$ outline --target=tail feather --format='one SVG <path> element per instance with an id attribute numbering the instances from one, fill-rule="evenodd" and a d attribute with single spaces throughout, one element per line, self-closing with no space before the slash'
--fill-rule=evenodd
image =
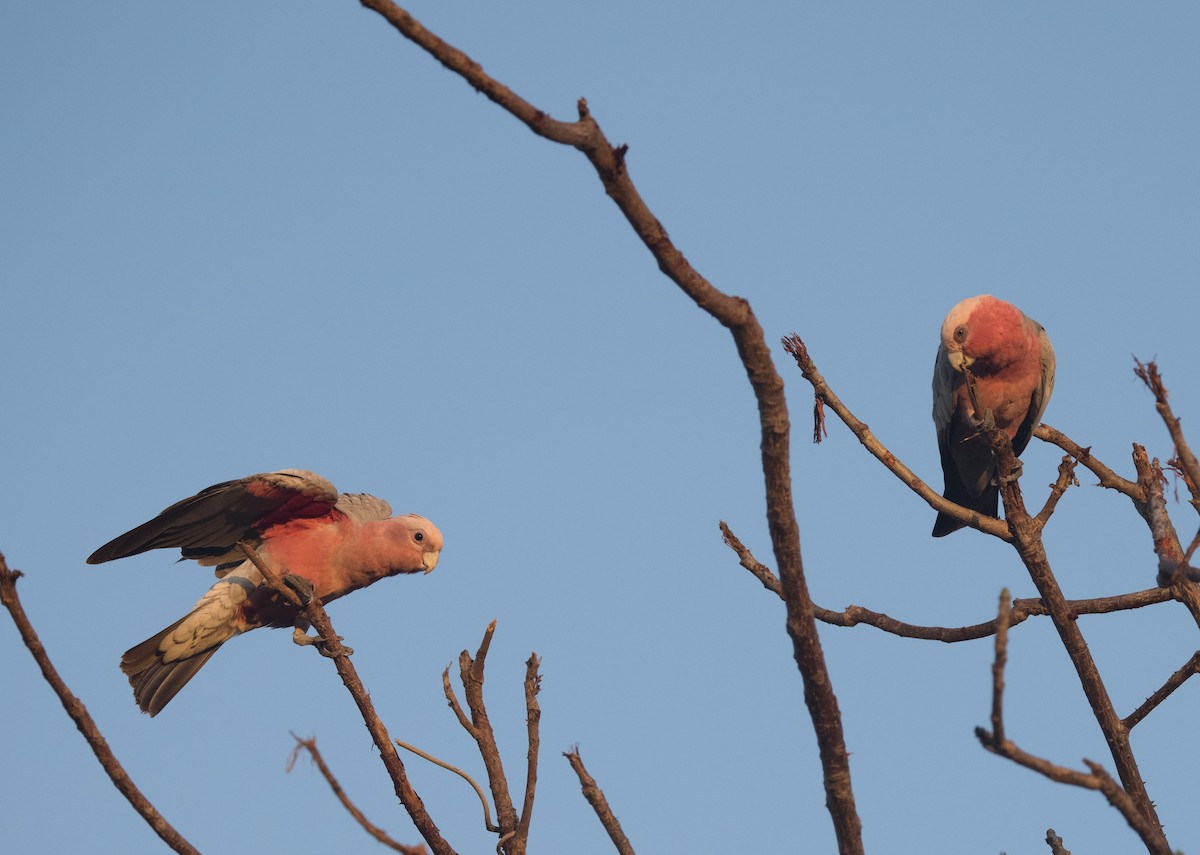
<path id="1" fill-rule="evenodd" d="M 990 485 L 978 496 L 971 496 L 965 489 L 952 484 L 948 477 L 944 497 L 985 516 L 999 517 L 999 492 L 996 486 Z M 946 514 L 939 512 L 932 533 L 933 537 L 941 537 L 965 527 L 966 524 Z"/>
<path id="2" fill-rule="evenodd" d="M 220 643 L 188 657 L 165 661 L 161 648 L 170 634 L 178 628 L 189 615 L 127 651 L 121 658 L 121 669 L 128 678 L 139 708 L 152 717 L 158 714 L 180 690 L 200 669 L 220 647 Z"/>

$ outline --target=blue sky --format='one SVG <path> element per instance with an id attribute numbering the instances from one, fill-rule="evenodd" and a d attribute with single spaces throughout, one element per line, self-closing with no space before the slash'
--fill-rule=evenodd
<path id="1" fill-rule="evenodd" d="M 440 672 L 498 619 L 485 688 L 515 787 L 524 769 L 523 660 L 543 656 L 541 769 L 533 851 L 611 852 L 561 753 L 577 742 L 638 852 L 833 851 L 815 747 L 778 601 L 761 589 L 719 540 L 721 518 L 769 565 L 754 401 L 728 334 L 661 276 L 579 154 L 538 139 L 355 3 L 7 4 L 0 7 L 0 276 L 4 297 L 0 398 L 5 412 L 1 551 L 27 574 L 19 590 L 48 650 L 140 786 L 201 851 L 377 851 L 306 764 L 285 775 L 291 732 L 315 736 L 352 798 L 396 838 L 417 841 L 332 666 L 277 631 L 233 640 L 156 720 L 139 715 L 117 663 L 121 652 L 182 615 L 209 584 L 207 573 L 161 552 L 94 568 L 82 562 L 95 547 L 201 487 L 254 472 L 298 466 L 435 520 L 447 541 L 435 574 L 390 580 L 337 603 L 331 614 L 392 733 L 477 773 L 481 764 L 441 698 Z M 898 457 L 941 487 L 928 387 L 941 318 L 961 298 L 987 292 L 1011 300 L 1046 326 L 1058 353 L 1058 385 L 1045 418 L 1126 475 L 1134 441 L 1166 460 L 1171 445 L 1129 357 L 1157 358 L 1193 443 L 1200 404 L 1200 197 L 1199 12 L 1193 4 L 759 4 L 460 2 L 411 6 L 418 18 L 540 108 L 567 120 L 583 95 L 613 143 L 628 142 L 631 176 L 680 249 L 716 286 L 750 300 L 771 341 L 798 332 L 835 390 Z M 949 646 L 826 626 L 821 635 L 842 710 L 868 852 L 1040 852 L 1049 826 L 1076 852 L 1135 851 L 1138 840 L 1098 794 L 1055 785 L 982 751 L 971 732 L 989 716 L 991 641 Z M 931 540 L 933 512 L 872 460 L 840 424 L 819 448 L 808 443 L 811 394 L 780 348 L 793 419 L 796 506 L 809 585 L 821 606 L 860 604 L 912 622 L 959 626 L 991 618 L 1000 588 L 1035 593 L 1011 549 L 971 531 Z M 0 813 L 11 851 L 156 852 L 162 847 L 104 777 L 11 629 L 0 628 L 6 739 Z M 1032 619 L 1013 632 L 1009 651 L 1007 732 L 1026 749 L 1066 765 L 1111 760 L 1051 624 Z M 1148 532 L 1127 501 L 1082 476 L 1045 534 L 1051 560 L 1069 598 L 1148 588 L 1156 574 Z M 1121 715 L 1129 712 L 1195 651 L 1196 628 L 1180 606 L 1080 621 Z M 1134 747 L 1173 846 L 1200 850 L 1192 770 L 1200 689 L 1189 683 L 1135 730 Z M 459 852 L 490 851 L 475 797 L 457 778 L 412 759 L 412 781 Z M 1040 507 L 1059 455 L 1036 441 L 1024 456 L 1026 501 Z M 1183 537 L 1195 532 L 1195 514 L 1172 504 Z"/>

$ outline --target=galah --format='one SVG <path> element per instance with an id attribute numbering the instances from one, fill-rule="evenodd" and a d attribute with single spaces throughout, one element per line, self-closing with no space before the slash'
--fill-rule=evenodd
<path id="1" fill-rule="evenodd" d="M 393 574 L 433 571 L 444 543 L 441 532 L 429 520 L 417 515 L 393 516 L 388 502 L 367 494 L 340 494 L 329 481 L 309 471 L 288 469 L 216 484 L 167 508 L 156 517 L 98 548 L 86 561 L 95 565 L 159 548 L 181 548 L 183 559 L 193 559 L 206 566 L 214 566 L 218 580 L 184 617 L 124 653 L 120 663 L 133 688 L 135 699 L 142 711 L 155 716 L 227 640 L 259 626 L 294 627 L 294 640 L 301 644 L 313 643 L 299 609 L 280 598 L 236 544 L 245 540 L 257 550 L 262 560 L 292 587 L 325 603 Z"/>
<path id="2" fill-rule="evenodd" d="M 944 498 L 988 516 L 998 517 L 998 490 L 993 453 L 979 430 L 980 422 L 969 395 L 964 367 L 974 376 L 977 403 L 982 410 L 991 410 L 997 427 L 1008 432 L 1015 455 L 1024 451 L 1048 404 L 1054 385 L 1055 355 L 1045 329 L 1014 306 L 987 294 L 960 301 L 947 315 L 941 327 L 941 343 L 937 353 L 933 378 L 933 413 L 945 482 Z M 938 538 L 963 527 L 964 523 L 939 512 L 932 534 Z"/>

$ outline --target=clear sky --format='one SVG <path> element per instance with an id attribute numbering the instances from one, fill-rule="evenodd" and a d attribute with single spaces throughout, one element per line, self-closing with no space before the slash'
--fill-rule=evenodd
<path id="1" fill-rule="evenodd" d="M 485 688 L 514 786 L 524 781 L 523 661 L 535 650 L 544 658 L 542 758 L 532 852 L 612 852 L 561 753 L 577 742 L 638 852 L 833 852 L 813 736 L 778 602 L 745 572 L 719 538 L 721 518 L 769 565 L 755 404 L 728 334 L 661 276 L 579 153 L 540 140 L 355 3 L 0 4 L 0 258 L 3 437 L 0 551 L 27 574 L 19 590 L 49 652 L 143 790 L 201 851 L 377 852 L 307 763 L 285 775 L 292 732 L 315 736 L 352 798 L 396 838 L 418 842 L 333 667 L 277 631 L 231 641 L 157 719 L 139 715 L 117 663 L 121 652 L 181 616 L 210 584 L 208 573 L 162 552 L 94 568 L 83 563 L 93 548 L 206 485 L 256 472 L 298 466 L 435 520 L 447 541 L 435 574 L 388 580 L 330 609 L 392 734 L 480 774 L 478 757 L 441 697 L 440 672 L 498 619 Z M 568 120 L 582 95 L 614 143 L 628 142 L 631 175 L 677 244 L 716 286 L 751 300 L 771 342 L 796 331 L 838 393 L 904 462 L 941 488 L 928 388 L 941 318 L 961 298 L 987 292 L 1011 300 L 1046 326 L 1058 352 L 1058 386 L 1045 418 L 1127 476 L 1132 442 L 1166 460 L 1172 447 L 1130 357 L 1157 358 L 1192 441 L 1200 445 L 1200 108 L 1200 8 L 1194 4 L 984 3 L 560 3 L 418 3 L 413 14 L 540 108 Z M 972 733 L 990 715 L 991 641 L 948 646 L 826 626 L 821 635 L 842 710 L 868 852 L 1040 852 L 1049 826 L 1076 852 L 1136 852 L 1138 840 L 1098 794 L 1055 785 L 981 750 Z M 809 444 L 811 393 L 779 349 L 793 415 L 796 503 L 809 586 L 821 606 L 860 604 L 911 622 L 959 626 L 991 618 L 1000 588 L 1035 593 L 1011 549 L 971 531 L 930 539 L 934 514 L 833 422 L 825 445 Z M 158 853 L 160 844 L 107 781 L 4 617 L 0 629 L 5 734 L 0 791 L 4 847 L 14 852 Z M 1012 633 L 1007 731 L 1024 748 L 1065 765 L 1111 760 L 1051 624 L 1033 619 Z M 1156 568 L 1147 529 L 1128 503 L 1083 474 L 1046 531 L 1050 557 L 1068 597 L 1107 595 L 1152 586 Z M 1197 628 L 1180 606 L 1080 621 L 1120 713 L 1129 713 L 1196 650 Z M 1194 771 L 1200 684 L 1188 684 L 1135 730 L 1134 746 L 1173 845 L 1200 852 Z M 458 778 L 412 759 L 412 781 L 459 852 L 491 851 L 475 797 Z M 1025 496 L 1039 508 L 1060 455 L 1038 441 L 1025 453 Z M 1172 502 L 1184 538 L 1195 532 L 1196 514 Z"/>

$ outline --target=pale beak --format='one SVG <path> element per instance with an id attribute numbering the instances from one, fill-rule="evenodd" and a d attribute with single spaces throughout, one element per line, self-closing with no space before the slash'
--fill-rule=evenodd
<path id="1" fill-rule="evenodd" d="M 436 552 L 430 552 L 424 553 L 422 561 L 422 566 L 426 575 L 434 570 L 438 562 L 440 554 L 440 551 Z"/>
<path id="2" fill-rule="evenodd" d="M 954 370 L 962 372 L 965 367 L 971 367 L 975 361 L 974 357 L 970 357 L 960 351 L 950 351 L 948 354 L 948 360 Z"/>

